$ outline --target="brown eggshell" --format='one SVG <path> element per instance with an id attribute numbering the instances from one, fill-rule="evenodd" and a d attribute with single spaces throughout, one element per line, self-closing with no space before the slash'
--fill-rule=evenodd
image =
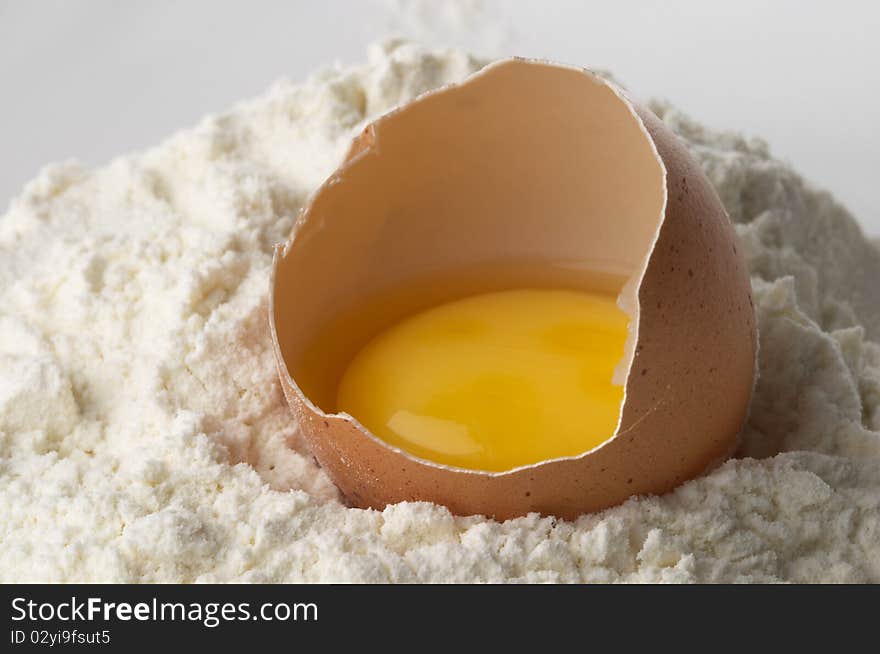
<path id="1" fill-rule="evenodd" d="M 748 274 L 734 232 L 717 195 L 683 144 L 648 110 L 627 98 L 619 88 L 586 70 L 514 58 L 492 64 L 461 83 L 429 93 L 369 125 L 353 145 L 347 161 L 315 193 L 301 215 L 288 243 L 276 249 L 270 303 L 270 322 L 282 386 L 295 417 L 317 460 L 355 506 L 380 508 L 399 501 L 423 500 L 444 504 L 457 514 L 484 514 L 501 520 L 534 512 L 569 518 L 618 504 L 632 495 L 664 493 L 728 456 L 736 446 L 753 389 L 757 340 Z M 348 415 L 324 412 L 297 382 L 323 329 L 349 307 L 413 280 L 488 262 L 545 260 L 627 279 L 618 299 L 630 317 L 630 334 L 619 372 L 626 388 L 618 428 L 613 437 L 590 452 L 500 472 L 459 469 L 420 459 L 381 441 Z M 326 370 L 322 404 L 359 344 L 353 335 L 349 345 L 319 361 Z M 404 314 L 389 303 L 387 315 L 371 317 L 370 330 Z"/>

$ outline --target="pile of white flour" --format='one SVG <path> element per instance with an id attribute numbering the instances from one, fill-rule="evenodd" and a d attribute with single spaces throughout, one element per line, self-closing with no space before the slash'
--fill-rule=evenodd
<path id="1" fill-rule="evenodd" d="M 25 188 L 0 221 L 0 580 L 8 581 L 821 581 L 880 582 L 880 251 L 867 241 L 846 211 L 769 154 L 763 143 L 705 129 L 664 104 L 653 108 L 690 144 L 718 189 L 745 245 L 753 277 L 761 337 L 760 376 L 741 457 L 663 497 L 633 499 L 619 507 L 571 522 L 533 516 L 501 523 L 478 518 L 458 518 L 431 504 L 400 504 L 380 512 L 349 509 L 303 447 L 280 391 L 269 341 L 266 302 L 272 245 L 285 239 L 305 198 L 337 164 L 363 122 L 431 87 L 466 77 L 480 62 L 459 52 L 430 52 L 409 44 L 391 43 L 374 49 L 364 67 L 322 72 L 303 84 L 279 83 L 264 96 L 211 118 L 146 152 L 118 159 L 94 172 L 72 163 L 49 166 Z"/>

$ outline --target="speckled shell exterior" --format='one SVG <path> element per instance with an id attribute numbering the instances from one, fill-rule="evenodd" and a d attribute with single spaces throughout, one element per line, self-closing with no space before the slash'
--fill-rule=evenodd
<path id="1" fill-rule="evenodd" d="M 685 147 L 650 111 L 630 100 L 666 170 L 666 212 L 638 288 L 639 322 L 619 429 L 615 436 L 597 449 L 575 458 L 554 460 L 499 474 L 450 468 L 419 460 L 380 441 L 347 416 L 323 413 L 304 397 L 289 373 L 276 337 L 275 350 L 284 394 L 315 457 L 353 506 L 378 508 L 401 501 L 430 501 L 445 505 L 456 514 L 483 514 L 501 520 L 534 512 L 570 519 L 616 505 L 633 495 L 663 494 L 727 457 L 735 448 L 749 405 L 754 380 L 757 339 L 749 276 L 735 233 L 715 191 Z M 283 328 L 271 313 L 273 336 Z M 281 246 L 276 252 L 276 269 L 285 253 Z M 352 149 L 355 153 L 370 145 L 361 142 Z"/>

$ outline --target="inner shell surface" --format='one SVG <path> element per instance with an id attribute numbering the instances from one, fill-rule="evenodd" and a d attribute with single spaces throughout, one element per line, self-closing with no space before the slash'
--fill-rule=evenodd
<path id="1" fill-rule="evenodd" d="M 280 348 L 293 381 L 317 407 L 331 414 L 341 374 L 358 351 L 378 332 L 424 306 L 389 305 L 387 311 L 359 318 L 356 328 L 332 339 L 333 347 L 317 352 L 309 348 L 322 337 L 322 331 L 353 306 L 419 279 L 442 276 L 496 262 L 543 261 L 577 273 L 605 274 L 633 282 L 642 271 L 659 225 L 664 202 L 663 169 L 636 116 L 611 88 L 584 71 L 510 60 L 493 66 L 492 75 L 475 76 L 451 93 L 432 93 L 379 120 L 352 151 L 357 154 L 314 196 L 276 270 L 274 310 Z M 636 302 L 625 305 L 632 330 L 638 321 Z"/>

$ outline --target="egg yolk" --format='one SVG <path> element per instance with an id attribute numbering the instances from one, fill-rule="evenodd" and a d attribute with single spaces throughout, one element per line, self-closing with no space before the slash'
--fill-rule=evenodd
<path id="1" fill-rule="evenodd" d="M 628 320 L 612 296 L 578 291 L 525 289 L 488 293 L 453 301 L 413 315 L 376 336 L 353 359 L 340 380 L 336 408 L 353 416 L 377 437 L 416 456 L 442 464 L 486 471 L 502 471 L 554 458 L 577 455 L 598 446 L 615 433 L 624 388 L 612 384 L 613 370 L 623 356 Z"/>

